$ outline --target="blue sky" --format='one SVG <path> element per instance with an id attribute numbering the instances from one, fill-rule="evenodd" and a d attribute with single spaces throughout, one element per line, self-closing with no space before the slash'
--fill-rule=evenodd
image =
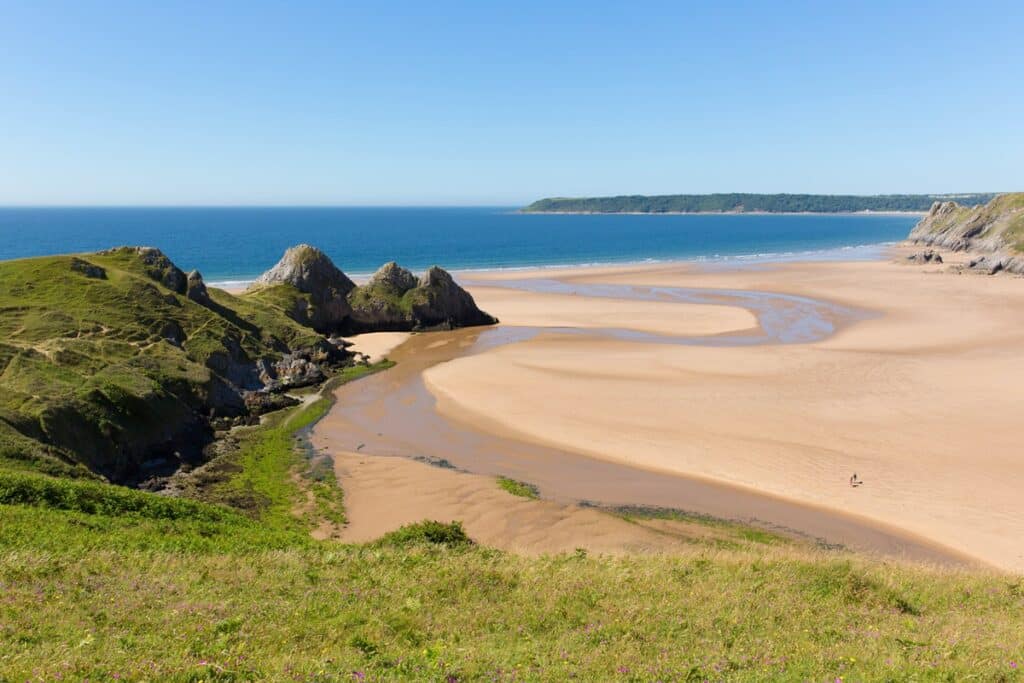
<path id="1" fill-rule="evenodd" d="M 728 191 L 846 193 L 1024 190 L 1024 3 L 785 2 L 770 3 L 429 2 L 392 3 L 138 2 L 0 2 L 0 204 L 517 204 L 544 196 Z"/>

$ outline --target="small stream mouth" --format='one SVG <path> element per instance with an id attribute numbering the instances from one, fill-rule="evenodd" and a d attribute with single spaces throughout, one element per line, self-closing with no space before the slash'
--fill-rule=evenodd
<path id="1" fill-rule="evenodd" d="M 963 558 L 944 548 L 889 527 L 826 508 L 783 499 L 751 489 L 697 477 L 654 471 L 527 441 L 498 428 L 487 431 L 438 412 L 436 398 L 425 385 L 422 373 L 438 364 L 532 339 L 541 334 L 564 334 L 643 343 L 718 347 L 814 343 L 827 339 L 844 326 L 875 316 L 871 312 L 800 296 L 755 291 L 573 283 L 550 279 L 467 281 L 466 286 L 501 287 L 526 291 L 611 299 L 743 307 L 755 315 L 759 326 L 750 330 L 703 336 L 663 335 L 623 328 L 582 329 L 578 328 L 499 326 L 417 334 L 389 354 L 396 367 L 337 389 L 337 403 L 314 430 L 318 447 L 370 456 L 410 458 L 427 462 L 444 462 L 457 469 L 492 476 L 505 476 L 537 486 L 542 498 L 564 503 L 589 503 L 612 507 L 633 505 L 662 507 L 784 530 L 829 545 L 842 545 L 889 555 L 945 564 L 964 564 Z"/>

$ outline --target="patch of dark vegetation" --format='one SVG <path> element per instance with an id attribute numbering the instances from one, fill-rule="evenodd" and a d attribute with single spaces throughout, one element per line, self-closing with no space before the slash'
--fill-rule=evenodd
<path id="1" fill-rule="evenodd" d="M 541 495 L 538 487 L 529 483 L 505 477 L 498 477 L 497 481 L 500 488 L 513 495 L 529 499 L 538 499 Z"/>
<path id="2" fill-rule="evenodd" d="M 401 547 L 428 544 L 433 545 L 441 545 L 449 547 L 467 547 L 475 544 L 465 532 L 460 521 L 446 523 L 430 520 L 407 525 L 387 534 L 376 543 L 382 546 L 396 546 Z"/>
<path id="3" fill-rule="evenodd" d="M 922 609 L 915 598 L 896 587 L 889 585 L 847 560 L 819 566 L 810 565 L 806 571 L 808 575 L 803 589 L 815 600 L 838 598 L 848 603 L 871 604 L 892 609 L 900 614 L 916 617 L 922 616 Z"/>
<path id="4" fill-rule="evenodd" d="M 737 520 L 720 518 L 703 513 L 659 506 L 635 505 L 606 505 L 584 500 L 580 505 L 596 508 L 630 521 L 655 520 L 667 520 L 700 525 L 729 531 L 730 539 L 717 539 L 712 542 L 723 548 L 739 547 L 742 542 L 770 545 L 788 542 L 793 533 L 776 525 L 768 525 L 755 520 Z"/>
<path id="5" fill-rule="evenodd" d="M 659 506 L 645 505 L 605 505 L 587 501 L 588 506 L 597 507 L 622 517 L 648 519 L 668 519 L 682 521 L 698 522 L 708 524 L 726 524 L 731 522 L 727 520 L 703 513 Z"/>
<path id="6" fill-rule="evenodd" d="M 101 267 L 97 266 L 77 257 L 70 258 L 70 268 L 86 277 L 96 279 L 107 279 L 106 271 Z"/>
<path id="7" fill-rule="evenodd" d="M 456 471 L 467 471 L 458 467 L 446 459 L 431 456 L 417 455 L 412 458 L 413 460 L 427 464 L 438 468 Z"/>

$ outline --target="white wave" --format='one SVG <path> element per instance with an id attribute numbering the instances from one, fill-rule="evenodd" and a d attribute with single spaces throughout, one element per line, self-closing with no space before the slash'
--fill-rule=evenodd
<path id="1" fill-rule="evenodd" d="M 648 257 L 637 259 L 613 259 L 578 262 L 546 263 L 527 263 L 512 265 L 489 265 L 449 268 L 452 273 L 515 272 L 534 270 L 548 270 L 594 268 L 613 266 L 683 263 L 720 264 L 725 265 L 736 262 L 747 264 L 816 260 L 874 260 L 882 258 L 884 250 L 899 242 L 879 242 L 808 250 L 759 252 L 738 254 L 714 254 L 679 257 Z M 233 279 L 215 280 L 208 282 L 209 286 L 233 289 L 246 288 L 254 282 L 256 278 L 244 279 Z M 368 280 L 372 272 L 360 273 L 348 273 L 349 277 L 358 282 Z"/>

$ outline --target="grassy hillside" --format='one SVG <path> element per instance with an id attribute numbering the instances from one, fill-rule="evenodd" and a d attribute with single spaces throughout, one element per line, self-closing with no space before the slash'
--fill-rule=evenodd
<path id="1" fill-rule="evenodd" d="M 264 303 L 211 290 L 205 304 L 190 299 L 184 288 L 184 275 L 162 257 L 127 248 L 96 254 L 35 258 L 0 263 L 0 460 L 9 466 L 88 476 L 92 472 L 119 479 L 137 473 L 139 464 L 152 456 L 185 457 L 208 439 L 210 415 L 242 415 L 249 411 L 237 389 L 253 387 L 253 363 L 260 358 L 276 359 L 289 349 L 318 344 L 321 338 Z"/>
<path id="2" fill-rule="evenodd" d="M 649 196 L 639 195 L 580 198 L 548 198 L 539 200 L 524 208 L 525 212 L 621 213 L 693 213 L 756 212 L 780 213 L 791 212 L 814 212 L 825 213 L 875 211 L 899 211 L 926 212 L 935 201 L 955 200 L 968 205 L 983 204 L 996 196 L 991 193 L 944 195 L 830 195 L 722 193 L 699 195 L 671 195 Z"/>
<path id="3" fill-rule="evenodd" d="M 580 553 L 531 560 L 467 543 L 457 525 L 421 524 L 366 546 L 313 541 L 308 533 L 318 521 L 296 513 L 294 503 L 303 499 L 305 458 L 288 435 L 317 416 L 324 405 L 280 417 L 275 424 L 253 431 L 245 448 L 258 448 L 238 461 L 239 470 L 229 479 L 272 502 L 244 514 L 209 504 L 165 498 L 100 483 L 51 478 L 36 474 L 0 474 L 0 680 L 164 680 L 181 681 L 310 680 L 773 680 L 1016 680 L 1024 652 L 1024 584 L 1020 578 L 913 568 L 780 542 L 760 533 L 726 543 L 694 537 L 688 550 L 672 557 L 597 558 Z"/>
<path id="4" fill-rule="evenodd" d="M 152 255 L 122 249 L 106 254 L 30 259 L 0 265 L 0 680 L 297 681 L 649 680 L 1016 680 L 1024 654 L 1024 578 L 911 567 L 789 541 L 760 530 L 686 516 L 686 548 L 673 556 L 606 558 L 577 553 L 544 558 L 523 558 L 473 544 L 457 523 L 422 522 L 361 546 L 330 540 L 345 519 L 344 496 L 329 459 L 309 448 L 307 430 L 329 407 L 330 399 L 311 395 L 303 406 L 267 414 L 261 424 L 232 430 L 210 462 L 169 480 L 176 498 L 112 485 L 98 476 L 137 447 L 152 446 L 189 421 L 203 425 L 202 409 L 234 405 L 217 394 L 243 381 L 252 361 L 321 340 L 266 300 L 211 291 L 208 299 L 191 297 L 180 272 Z M 327 384 L 350 381 L 389 366 L 345 367 Z M 495 481 L 511 495 L 536 496 L 530 485 L 506 479 Z M 622 518 L 642 525 L 650 511 L 623 508 Z"/>

